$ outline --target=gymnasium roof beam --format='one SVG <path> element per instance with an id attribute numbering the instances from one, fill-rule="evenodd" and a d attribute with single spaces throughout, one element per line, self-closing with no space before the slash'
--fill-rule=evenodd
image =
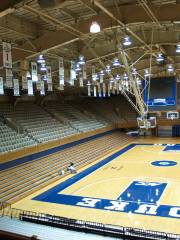
<path id="1" fill-rule="evenodd" d="M 99 14 L 99 10 L 97 9 L 93 3 L 90 2 L 92 1 L 86 0 L 79 0 L 79 1 L 91 10 L 96 14 Z"/>

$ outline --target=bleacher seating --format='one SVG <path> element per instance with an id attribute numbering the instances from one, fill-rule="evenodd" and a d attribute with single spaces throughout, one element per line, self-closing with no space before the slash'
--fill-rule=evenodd
<path id="1" fill-rule="evenodd" d="M 76 168 L 87 164 L 94 161 L 100 157 L 116 148 L 121 146 L 129 141 L 131 138 L 123 133 L 115 132 L 104 136 L 63 150 L 59 153 L 53 154 L 43 158 L 25 163 L 15 167 L 5 170 L 1 171 L 0 182 L 0 201 L 4 201 L 9 202 L 13 201 L 31 192 L 36 190 L 40 187 L 48 184 L 52 181 L 59 179 L 60 177 L 58 172 L 61 170 L 66 170 L 70 162 L 74 162 Z"/>
<path id="2" fill-rule="evenodd" d="M 96 119 L 95 116 L 87 116 L 74 107 L 69 104 L 63 103 L 59 103 L 55 101 L 49 101 L 45 103 L 45 107 L 47 110 L 48 111 L 54 114 L 57 113 L 61 114 L 63 117 L 67 119 L 72 127 L 76 129 L 80 132 L 85 132 L 105 127 L 108 125 L 108 122 L 104 122 Z"/>
<path id="3" fill-rule="evenodd" d="M 39 143 L 47 142 L 50 141 L 63 138 L 69 136 L 73 136 L 71 135 L 77 134 L 77 131 L 70 126 L 69 125 L 65 125 L 53 118 L 45 111 L 39 106 L 33 103 L 26 102 L 22 102 L 17 104 L 17 106 L 13 107 L 12 105 L 8 104 L 1 104 L 0 108 L 0 112 L 6 117 L 11 117 L 9 118 L 15 119 L 18 124 L 23 127 L 24 131 L 26 131 L 29 136 L 33 139 Z"/>
<path id="4" fill-rule="evenodd" d="M 8 152 L 11 151 L 15 151 L 21 148 L 26 147 L 33 146 L 37 144 L 33 139 L 29 138 L 29 136 L 24 134 L 19 134 L 15 131 L 13 130 L 4 123 L 0 121 L 0 153 Z"/>

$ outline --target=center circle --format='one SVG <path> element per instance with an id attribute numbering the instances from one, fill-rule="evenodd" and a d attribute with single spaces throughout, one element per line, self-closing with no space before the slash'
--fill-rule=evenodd
<path id="1" fill-rule="evenodd" d="M 173 166 L 177 165 L 177 162 L 168 160 L 163 160 L 159 161 L 155 161 L 151 163 L 151 164 L 155 166 L 166 167 Z"/>

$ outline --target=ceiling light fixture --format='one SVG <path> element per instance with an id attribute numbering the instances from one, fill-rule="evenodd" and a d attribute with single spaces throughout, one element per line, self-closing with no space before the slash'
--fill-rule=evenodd
<path id="1" fill-rule="evenodd" d="M 133 43 L 132 42 L 129 36 L 125 36 L 127 37 L 124 37 L 123 44 L 125 46 L 129 46 Z"/>
<path id="2" fill-rule="evenodd" d="M 101 31 L 100 26 L 97 22 L 94 21 L 94 23 L 93 21 L 90 27 L 90 32 L 93 33 L 97 33 Z"/>
<path id="3" fill-rule="evenodd" d="M 37 62 L 37 63 L 44 64 L 45 63 L 45 59 L 44 59 L 43 55 L 39 55 Z"/>

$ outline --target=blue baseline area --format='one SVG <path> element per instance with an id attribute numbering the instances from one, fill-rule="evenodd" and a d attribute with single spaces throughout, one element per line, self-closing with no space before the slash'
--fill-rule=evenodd
<path id="1" fill-rule="evenodd" d="M 150 182 L 136 181 L 135 181 L 130 184 L 130 186 L 119 196 L 118 200 L 132 202 L 136 202 L 151 203 L 149 204 L 155 203 L 159 200 L 167 185 L 167 183 Z"/>
<path id="2" fill-rule="evenodd" d="M 115 129 L 113 130 L 112 130 L 101 133 L 85 138 L 59 146 L 46 150 L 36 153 L 23 157 L 10 161 L 3 163 L 0 164 L 0 170 L 4 170 L 20 165 L 24 163 L 27 163 L 33 160 L 38 160 L 43 157 L 47 157 L 48 155 L 56 153 L 68 148 L 84 143 L 89 141 L 92 140 L 99 138 L 112 133 L 113 132 L 118 131 Z"/>
<path id="3" fill-rule="evenodd" d="M 176 151 L 180 152 L 180 144 L 177 144 L 173 146 L 166 146 L 164 150 L 162 151 Z"/>

